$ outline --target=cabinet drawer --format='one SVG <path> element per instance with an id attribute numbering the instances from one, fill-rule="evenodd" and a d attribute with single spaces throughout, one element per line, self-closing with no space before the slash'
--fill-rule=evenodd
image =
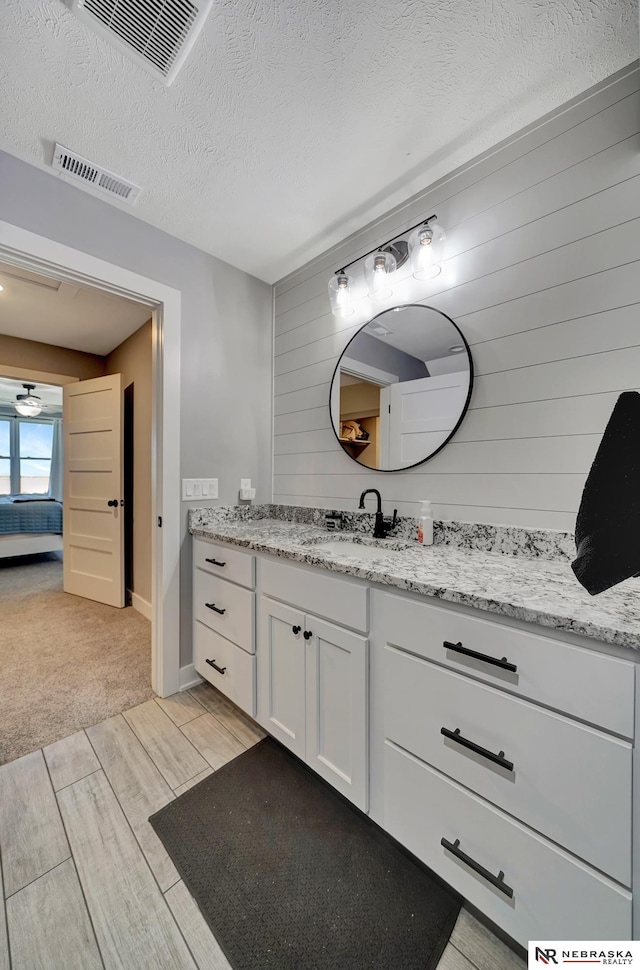
<path id="1" fill-rule="evenodd" d="M 194 665 L 198 673 L 252 717 L 256 715 L 255 702 L 255 658 L 196 620 L 194 624 L 194 641 L 193 645 Z M 211 662 L 215 663 L 224 673 L 215 669 Z"/>
<path id="2" fill-rule="evenodd" d="M 523 946 L 532 939 L 626 940 L 631 938 L 631 897 L 629 893 L 477 797 L 387 742 L 385 746 L 385 828 L 414 854 Z M 443 837 L 452 845 L 459 839 L 459 849 L 494 876 L 504 873 L 504 883 L 514 891 L 511 898 L 440 844 Z"/>
<path id="3" fill-rule="evenodd" d="M 255 588 L 255 555 L 240 551 L 229 546 L 216 543 L 200 537 L 194 537 L 193 556 L 194 565 L 207 572 L 224 578 L 243 586 L 251 589 Z"/>
<path id="4" fill-rule="evenodd" d="M 193 578 L 193 609 L 194 617 L 229 640 L 251 653 L 255 652 L 254 633 L 254 611 L 255 593 L 204 572 L 196 567 Z"/>
<path id="5" fill-rule="evenodd" d="M 369 627 L 368 610 L 368 589 L 363 583 L 345 577 L 335 578 L 318 569 L 312 571 L 283 563 L 274 559 L 265 557 L 261 559 L 262 592 L 270 597 L 290 603 L 295 603 L 297 607 L 356 630 L 367 633 Z"/>
<path id="6" fill-rule="evenodd" d="M 634 737 L 634 664 L 539 635 L 409 598 L 374 592 L 374 610 L 385 642 L 512 692 L 630 738 Z M 500 660 L 504 658 L 518 669 L 514 672 L 447 648 L 445 642 Z"/>
<path id="7" fill-rule="evenodd" d="M 626 885 L 630 885 L 631 839 L 631 744 L 505 693 L 392 648 L 385 648 L 386 703 L 384 712 L 386 737 Z M 483 749 L 483 754 L 440 732 L 442 728 Z M 512 771 L 493 762 L 489 756 L 502 754 L 512 766 Z"/>

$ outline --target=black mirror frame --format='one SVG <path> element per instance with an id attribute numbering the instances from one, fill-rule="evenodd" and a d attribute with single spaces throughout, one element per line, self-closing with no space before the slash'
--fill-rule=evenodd
<path id="1" fill-rule="evenodd" d="M 458 326 L 447 314 L 435 307 L 424 304 L 402 304 L 381 311 L 360 327 L 344 347 L 335 366 L 329 390 L 329 412 L 331 427 L 341 452 L 351 459 L 361 468 L 366 468 L 372 472 L 391 473 L 404 472 L 425 463 L 437 455 L 449 442 L 460 426 L 468 410 L 473 388 L 474 377 L 473 360 L 470 347 L 464 335 Z M 457 332 L 466 350 L 469 366 L 469 387 L 467 396 L 459 418 L 449 435 L 438 448 L 425 458 L 413 464 L 401 468 L 385 469 L 374 469 L 362 464 L 357 458 L 347 452 L 340 440 L 334 424 L 331 412 L 331 401 L 333 385 L 342 359 L 351 343 L 362 331 L 366 327 L 379 317 L 393 310 L 400 310 L 409 307 L 418 307 L 439 313 L 448 320 Z"/>

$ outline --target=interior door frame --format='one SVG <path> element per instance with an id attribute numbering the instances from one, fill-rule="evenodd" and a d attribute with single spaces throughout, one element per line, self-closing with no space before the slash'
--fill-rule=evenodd
<path id="1" fill-rule="evenodd" d="M 152 647 L 151 682 L 153 690 L 161 696 L 167 696 L 180 690 L 180 538 L 181 518 L 180 453 L 180 364 L 181 292 L 165 284 L 0 220 L 0 260 L 36 272 L 67 282 L 81 283 L 112 294 L 136 300 L 149 306 L 152 319 L 152 464 L 151 503 L 152 527 Z"/>

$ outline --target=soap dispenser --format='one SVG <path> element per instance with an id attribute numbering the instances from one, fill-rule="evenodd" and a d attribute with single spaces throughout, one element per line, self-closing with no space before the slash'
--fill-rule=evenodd
<path id="1" fill-rule="evenodd" d="M 433 521 L 431 505 L 430 501 L 424 500 L 420 504 L 420 515 L 418 519 L 417 534 L 417 540 L 421 545 L 433 545 Z"/>

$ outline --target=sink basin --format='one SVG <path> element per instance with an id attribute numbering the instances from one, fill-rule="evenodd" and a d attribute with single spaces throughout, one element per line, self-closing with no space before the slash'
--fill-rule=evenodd
<path id="1" fill-rule="evenodd" d="M 393 542 L 392 540 L 382 541 L 378 544 L 361 542 L 350 540 L 333 539 L 325 541 L 315 541 L 308 544 L 310 549 L 325 554 L 340 556 L 346 555 L 367 560 L 377 560 L 385 556 L 402 554 L 412 547 L 407 543 Z"/>

